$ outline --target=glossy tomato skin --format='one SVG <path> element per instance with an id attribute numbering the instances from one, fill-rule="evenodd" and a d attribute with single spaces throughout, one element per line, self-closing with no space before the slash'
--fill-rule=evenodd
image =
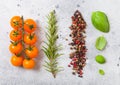
<path id="1" fill-rule="evenodd" d="M 22 36 L 22 32 L 18 30 L 13 30 L 9 33 L 11 34 L 9 35 L 11 40 L 16 41 L 21 40 Z"/>
<path id="2" fill-rule="evenodd" d="M 26 21 L 25 19 L 24 26 L 24 30 L 29 33 L 31 33 L 35 31 L 37 26 L 36 23 L 33 19 L 27 19 Z"/>
<path id="3" fill-rule="evenodd" d="M 32 46 L 34 47 L 28 48 L 25 50 L 26 55 L 30 58 L 34 58 L 37 57 L 38 53 L 38 50 L 36 46 Z"/>
<path id="4" fill-rule="evenodd" d="M 15 16 L 11 18 L 10 23 L 11 27 L 17 30 L 17 29 L 22 28 L 22 20 L 20 16 Z"/>
<path id="5" fill-rule="evenodd" d="M 22 44 L 21 43 L 17 43 L 16 45 L 12 43 L 11 43 L 9 47 L 10 52 L 14 54 L 19 54 L 22 50 Z"/>
<path id="6" fill-rule="evenodd" d="M 35 61 L 32 59 L 24 59 L 23 63 L 23 67 L 26 69 L 33 69 L 35 66 Z"/>
<path id="7" fill-rule="evenodd" d="M 23 62 L 23 58 L 24 60 L 23 56 L 19 56 L 19 57 L 15 55 L 11 57 L 11 64 L 14 66 L 22 66 Z"/>
<path id="8" fill-rule="evenodd" d="M 35 35 L 31 34 L 25 34 L 24 37 L 24 42 L 29 45 L 31 45 L 35 44 L 37 40 L 37 36 L 34 34 Z"/>

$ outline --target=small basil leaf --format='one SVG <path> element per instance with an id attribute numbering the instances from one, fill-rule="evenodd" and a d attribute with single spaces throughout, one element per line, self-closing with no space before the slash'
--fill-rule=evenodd
<path id="1" fill-rule="evenodd" d="M 110 29 L 109 30 L 110 25 L 109 27 L 109 22 L 107 17 L 105 13 L 100 11 L 95 11 L 97 12 L 93 12 L 92 15 L 91 19 L 92 23 L 96 29 L 97 29 L 102 32 L 107 33 L 108 33 Z"/>
<path id="2" fill-rule="evenodd" d="M 105 75 L 105 74 L 104 70 L 100 69 L 99 70 L 99 74 L 104 75 Z"/>
<path id="3" fill-rule="evenodd" d="M 107 41 L 104 36 L 101 36 L 96 39 L 96 44 L 95 45 L 96 49 L 101 50 L 103 50 L 105 47 L 107 43 Z"/>
<path id="4" fill-rule="evenodd" d="M 105 56 L 99 55 L 98 54 L 95 58 L 96 62 L 100 64 L 104 64 L 106 61 L 107 60 L 103 57 Z"/>

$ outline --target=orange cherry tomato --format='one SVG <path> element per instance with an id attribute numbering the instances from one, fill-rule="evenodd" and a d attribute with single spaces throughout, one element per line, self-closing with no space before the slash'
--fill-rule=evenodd
<path id="1" fill-rule="evenodd" d="M 15 55 L 11 57 L 11 64 L 14 66 L 22 66 L 23 62 L 23 58 L 24 57 L 20 56 L 19 57 Z"/>
<path id="2" fill-rule="evenodd" d="M 17 30 L 12 30 L 10 33 L 10 39 L 14 41 L 17 41 L 21 39 L 22 37 L 22 32 Z"/>
<path id="3" fill-rule="evenodd" d="M 36 35 L 34 34 L 25 34 L 24 37 L 24 42 L 29 45 L 32 45 L 36 43 L 37 39 Z"/>
<path id="4" fill-rule="evenodd" d="M 34 58 L 37 57 L 38 53 L 38 50 L 36 46 L 32 46 L 28 47 L 25 51 L 26 55 L 30 58 Z"/>
<path id="5" fill-rule="evenodd" d="M 19 43 L 15 42 L 12 42 L 9 47 L 10 52 L 14 54 L 19 54 L 22 50 L 22 45 L 19 41 Z"/>
<path id="6" fill-rule="evenodd" d="M 17 29 L 22 28 L 22 20 L 20 16 L 16 16 L 12 17 L 10 21 L 10 26 L 11 24 L 12 28 Z"/>
<path id="7" fill-rule="evenodd" d="M 29 33 L 30 33 L 34 32 L 37 26 L 35 21 L 32 19 L 28 19 L 24 21 L 24 30 Z"/>
<path id="8" fill-rule="evenodd" d="M 23 67 L 26 69 L 33 69 L 35 66 L 35 61 L 32 59 L 24 59 L 23 62 Z"/>

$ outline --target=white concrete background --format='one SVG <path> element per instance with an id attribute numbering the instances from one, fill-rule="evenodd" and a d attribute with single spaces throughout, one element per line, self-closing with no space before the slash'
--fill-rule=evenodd
<path id="1" fill-rule="evenodd" d="M 0 3 L 0 85 L 120 85 L 120 67 L 116 65 L 120 63 L 120 32 L 120 10 L 119 12 L 120 6 L 120 0 L 2 0 Z M 38 26 L 41 29 L 37 31 L 40 41 L 39 43 L 44 40 L 45 28 L 47 25 L 46 20 L 47 22 L 46 16 L 50 11 L 54 10 L 55 8 L 58 20 L 59 29 L 59 33 L 60 39 L 59 37 L 58 43 L 60 43 L 63 45 L 63 49 L 61 52 L 65 54 L 59 58 L 59 64 L 64 67 L 64 71 L 63 71 L 58 74 L 56 79 L 54 79 L 50 73 L 45 70 L 44 69 L 43 64 L 46 59 L 46 57 L 42 55 L 41 51 L 40 54 L 37 59 L 37 64 L 34 70 L 28 70 L 18 67 L 14 67 L 10 64 L 10 60 L 11 54 L 9 51 L 8 47 L 10 43 L 9 34 L 9 33 L 12 29 L 10 26 L 9 22 L 11 17 L 15 15 L 23 15 L 25 19 L 28 18 L 32 18 L 38 22 Z M 68 27 L 70 26 L 71 22 L 71 17 L 76 9 L 80 10 L 82 12 L 83 16 L 87 23 L 87 37 L 86 42 L 87 40 L 87 46 L 88 50 L 87 55 L 88 58 L 86 68 L 85 66 L 83 78 L 80 78 L 71 74 L 72 71 L 71 68 L 67 67 L 68 63 L 70 62 L 69 55 L 70 52 L 68 44 L 70 40 L 69 35 L 70 31 Z M 110 32 L 106 34 L 102 33 L 95 29 L 94 28 L 91 23 L 91 14 L 93 11 L 97 11 L 98 10 L 105 12 L 108 16 L 110 23 Z M 101 35 L 104 35 L 106 38 L 108 42 L 107 46 L 105 50 L 100 52 L 94 48 L 96 38 Z M 106 58 L 107 62 L 103 65 L 98 65 L 100 64 L 96 63 L 94 59 L 97 54 L 103 54 Z M 104 69 L 104 70 L 106 74 L 102 76 L 97 72 L 100 68 Z M 69 41 L 64 40 L 67 38 Z M 40 49 L 40 44 L 39 47 Z"/>

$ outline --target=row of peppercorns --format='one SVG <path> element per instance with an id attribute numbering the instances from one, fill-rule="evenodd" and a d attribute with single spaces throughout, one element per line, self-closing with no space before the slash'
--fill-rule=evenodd
<path id="1" fill-rule="evenodd" d="M 72 42 L 68 45 L 71 45 L 70 49 L 73 50 L 74 50 L 70 55 L 71 62 L 70 63 L 68 66 L 69 67 L 71 67 L 72 65 L 73 71 L 74 76 L 76 73 L 77 73 L 79 77 L 82 77 L 83 71 L 83 67 L 85 66 L 86 62 L 86 55 L 85 57 L 87 49 L 85 45 L 85 37 L 86 37 L 85 35 L 86 23 L 83 18 L 80 12 L 78 10 L 76 11 L 75 11 L 74 15 L 70 18 L 72 18 L 72 25 L 70 26 L 70 30 L 72 31 L 70 35 L 71 39 L 72 37 Z"/>

